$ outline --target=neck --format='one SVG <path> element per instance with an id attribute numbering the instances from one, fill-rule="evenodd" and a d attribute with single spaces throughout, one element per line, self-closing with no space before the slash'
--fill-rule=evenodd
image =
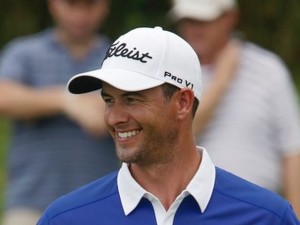
<path id="1" fill-rule="evenodd" d="M 186 144 L 180 149 L 179 153 L 175 159 L 171 162 L 164 164 L 153 165 L 145 167 L 138 164 L 131 164 L 130 169 L 131 173 L 134 178 L 144 189 L 148 191 L 154 195 L 159 199 L 167 211 L 177 197 L 187 186 L 197 171 L 199 167 L 201 160 L 201 155 L 197 150 L 195 145 L 191 145 L 189 149 Z"/>

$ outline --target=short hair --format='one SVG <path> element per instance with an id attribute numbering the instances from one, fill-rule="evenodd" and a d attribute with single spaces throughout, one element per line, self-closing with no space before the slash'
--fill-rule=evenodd
<path id="1" fill-rule="evenodd" d="M 170 100 L 174 94 L 176 92 L 180 90 L 181 89 L 173 85 L 168 83 L 165 83 L 161 85 L 162 87 L 163 93 L 166 100 Z M 199 103 L 199 101 L 195 96 L 192 110 L 192 116 L 194 117 L 197 110 Z"/>

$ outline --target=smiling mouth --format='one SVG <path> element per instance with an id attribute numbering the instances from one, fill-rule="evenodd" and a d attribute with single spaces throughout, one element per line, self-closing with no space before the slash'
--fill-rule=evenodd
<path id="1" fill-rule="evenodd" d="M 135 136 L 141 131 L 139 130 L 133 130 L 131 131 L 121 132 L 117 132 L 117 136 L 121 139 L 127 139 Z"/>

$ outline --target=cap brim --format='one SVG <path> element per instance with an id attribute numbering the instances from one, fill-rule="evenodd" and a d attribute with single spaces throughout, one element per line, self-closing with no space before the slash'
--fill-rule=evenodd
<path id="1" fill-rule="evenodd" d="M 80 94 L 89 92 L 101 89 L 103 82 L 107 83 L 121 90 L 128 91 L 137 91 L 144 90 L 158 86 L 166 82 L 165 81 L 153 78 L 133 71 L 124 70 L 120 69 L 99 69 L 101 70 L 96 70 L 83 73 L 76 75 L 69 80 L 67 87 L 70 92 L 74 94 Z"/>

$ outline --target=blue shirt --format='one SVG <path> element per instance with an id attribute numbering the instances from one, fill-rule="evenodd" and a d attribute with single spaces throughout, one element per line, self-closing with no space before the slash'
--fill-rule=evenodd
<path id="1" fill-rule="evenodd" d="M 43 210 L 56 198 L 119 168 L 119 163 L 115 153 L 114 143 L 109 135 L 102 138 L 93 138 L 72 121 L 62 115 L 30 121 L 23 121 L 17 120 L 13 121 L 11 142 L 8 154 L 8 180 L 6 198 L 6 207 L 10 208 L 17 207 L 29 207 Z M 72 58 L 66 48 L 55 39 L 53 30 L 46 31 L 32 36 L 18 39 L 7 45 L 3 52 L 0 62 L 0 80 L 10 80 L 23 83 L 34 88 L 41 88 L 49 86 L 65 86 L 72 75 L 82 72 L 99 68 L 110 44 L 109 40 L 103 36 L 99 36 L 97 42 L 84 59 L 78 60 Z"/>
<path id="2" fill-rule="evenodd" d="M 200 166 L 187 188 L 188 194 L 183 198 L 171 215 L 172 219 L 171 224 L 178 225 L 194 225 L 198 224 L 225 225 L 300 225 L 291 207 L 288 202 L 276 194 L 272 192 L 248 182 L 234 175 L 219 168 L 209 166 L 209 161 L 205 168 Z M 60 198 L 49 206 L 38 223 L 38 225 L 119 225 L 152 225 L 159 224 L 156 211 L 151 198 L 145 194 L 139 197 L 139 201 L 130 205 L 124 199 L 124 191 L 120 184 L 127 173 L 123 166 L 119 173 L 115 172 L 106 176 L 67 195 Z M 213 186 L 210 179 L 202 173 L 210 172 L 215 170 L 215 178 L 213 175 Z M 140 192 L 135 189 L 137 197 Z M 193 188 L 198 185 L 198 191 Z M 206 160 L 203 157 L 201 164 Z"/>

